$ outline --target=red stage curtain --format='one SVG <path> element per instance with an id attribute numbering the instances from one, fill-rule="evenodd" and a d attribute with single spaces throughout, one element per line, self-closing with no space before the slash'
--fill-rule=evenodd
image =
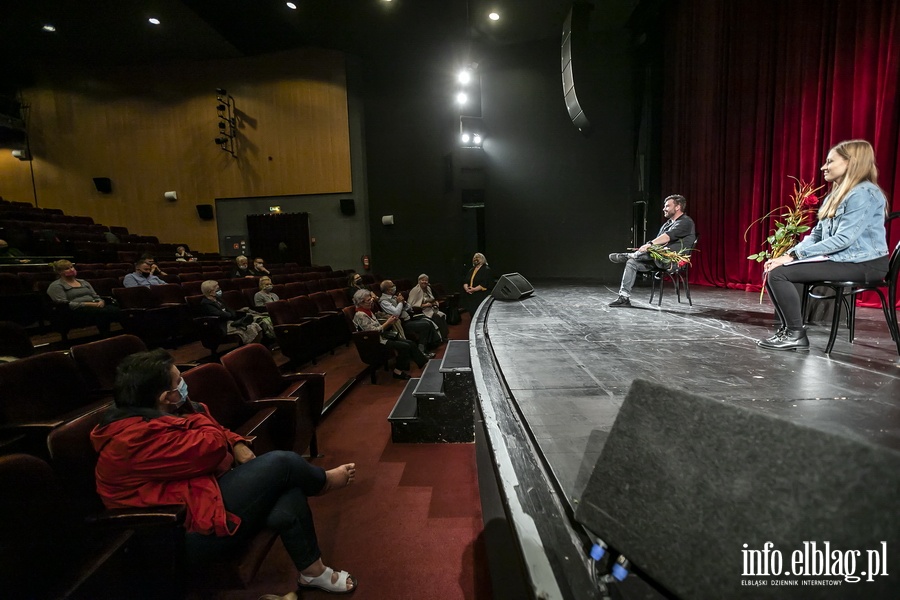
<path id="1" fill-rule="evenodd" d="M 824 184 L 819 168 L 833 143 L 863 137 L 874 144 L 880 182 L 894 211 L 900 210 L 900 97 L 897 90 L 900 71 L 900 2 L 847 0 L 727 2 L 720 0 L 682 0 L 670 11 L 666 47 L 662 182 L 664 194 L 681 193 L 688 199 L 688 211 L 697 223 L 700 240 L 691 279 L 703 284 L 759 291 L 763 267 L 745 257 L 759 251 L 774 222 L 770 221 L 747 229 L 760 216 L 787 203 L 794 184 L 789 175 Z M 900 225 L 890 234 L 891 249 L 900 237 Z"/>

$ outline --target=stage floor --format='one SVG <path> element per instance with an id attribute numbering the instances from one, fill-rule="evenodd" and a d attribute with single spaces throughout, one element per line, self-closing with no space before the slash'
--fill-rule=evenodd
<path id="1" fill-rule="evenodd" d="M 824 354 L 830 327 L 825 324 L 809 326 L 810 352 L 766 352 L 754 343 L 774 330 L 773 311 L 767 297 L 760 305 L 758 293 L 692 286 L 693 306 L 678 302 L 669 283 L 661 307 L 648 304 L 649 288 L 636 288 L 631 308 L 611 308 L 606 305 L 615 298 L 617 288 L 600 284 L 535 282 L 535 296 L 516 302 L 493 301 L 486 315 L 486 333 L 504 381 L 571 507 L 577 503 L 633 379 L 639 378 L 701 394 L 722 401 L 762 410 L 820 428 L 862 437 L 900 451 L 900 360 L 880 309 L 857 309 L 856 341 L 850 344 L 843 326 L 830 356 Z"/>

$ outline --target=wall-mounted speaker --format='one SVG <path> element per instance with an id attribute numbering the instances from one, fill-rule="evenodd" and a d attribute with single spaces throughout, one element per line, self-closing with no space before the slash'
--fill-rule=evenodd
<path id="1" fill-rule="evenodd" d="M 518 273 L 509 273 L 502 276 L 495 286 L 491 293 L 494 298 L 500 300 L 518 300 L 526 298 L 532 295 L 534 291 L 533 287 L 525 277 Z"/>
<path id="2" fill-rule="evenodd" d="M 213 206 L 209 204 L 197 204 L 196 207 L 197 213 L 199 218 L 203 220 L 210 220 L 214 219 L 214 215 Z"/>
<path id="3" fill-rule="evenodd" d="M 340 209 L 342 214 L 348 216 L 353 216 L 355 213 L 355 199 L 351 198 L 340 199 Z"/>
<path id="4" fill-rule="evenodd" d="M 589 31 L 588 27 L 590 15 L 593 5 L 583 2 L 574 2 L 563 26 L 561 53 L 562 79 L 564 98 L 568 113 L 573 123 L 583 134 L 588 135 L 591 129 L 591 125 L 576 94 L 575 77 L 577 71 L 581 81 L 585 75 L 583 71 L 589 60 L 585 45 L 588 40 Z"/>
<path id="5" fill-rule="evenodd" d="M 106 177 L 96 177 L 92 179 L 98 192 L 105 194 L 110 194 L 112 191 L 112 186 L 111 179 Z"/>
<path id="6" fill-rule="evenodd" d="M 825 401 L 793 410 L 802 423 L 777 416 L 772 408 L 747 407 L 645 381 L 635 379 L 619 411 L 576 510 L 576 519 L 671 593 L 672 597 L 754 599 L 793 597 L 894 598 L 897 594 L 900 571 L 880 565 L 882 550 L 900 547 L 900 454 L 892 444 L 875 444 L 839 423 L 815 428 L 814 415 L 843 413 L 856 419 L 877 421 L 882 414 L 856 406 L 841 408 L 853 400 Z M 841 593 L 787 594 L 774 582 L 802 586 L 809 580 L 835 580 L 842 585 Z M 844 578 L 845 574 L 862 578 L 856 583 Z M 853 555 L 856 564 L 843 561 Z"/>

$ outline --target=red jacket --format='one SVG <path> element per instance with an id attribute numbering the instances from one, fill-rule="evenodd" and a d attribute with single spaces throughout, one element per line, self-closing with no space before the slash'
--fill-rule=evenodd
<path id="1" fill-rule="evenodd" d="M 169 504 L 185 504 L 187 509 L 186 531 L 223 536 L 233 534 L 240 523 L 240 518 L 226 511 L 216 479 L 232 467 L 234 460 L 231 449 L 233 445 L 245 439 L 219 425 L 207 412 L 179 415 L 129 416 L 95 427 L 91 434 L 92 443 L 99 456 L 96 471 L 97 490 L 107 508 L 145 507 Z"/>

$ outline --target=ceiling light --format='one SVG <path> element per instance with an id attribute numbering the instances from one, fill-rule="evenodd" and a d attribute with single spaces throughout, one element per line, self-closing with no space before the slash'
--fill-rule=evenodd
<path id="1" fill-rule="evenodd" d="M 468 84 L 471 80 L 471 72 L 466 69 L 461 71 L 460 71 L 458 75 L 458 82 L 464 85 Z"/>
<path id="2" fill-rule="evenodd" d="M 499 20 L 500 16 L 497 12 L 492 12 L 488 15 L 489 17 L 489 19 L 495 21 Z"/>
<path id="3" fill-rule="evenodd" d="M 467 94 L 464 92 L 459 92 L 456 97 L 456 99 L 457 103 L 461 105 L 466 103 L 468 99 Z"/>
<path id="4" fill-rule="evenodd" d="M 468 133 L 464 133 L 461 135 L 461 139 L 462 143 L 469 143 L 470 139 L 470 135 Z"/>
<path id="5" fill-rule="evenodd" d="M 148 19 L 149 23 L 150 23 L 154 25 L 158 25 L 160 24 L 160 20 L 158 18 L 152 17 Z"/>
<path id="6" fill-rule="evenodd" d="M 297 8 L 297 6 L 295 3 L 291 2 L 286 2 L 286 6 L 291 9 L 294 10 L 298 9 Z"/>
<path id="7" fill-rule="evenodd" d="M 54 25 L 50 24 L 46 24 L 42 26 L 42 30 L 46 32 L 56 32 L 56 28 Z"/>
<path id="8" fill-rule="evenodd" d="M 482 139 L 480 135 L 476 133 L 473 137 L 473 143 L 480 146 Z"/>

